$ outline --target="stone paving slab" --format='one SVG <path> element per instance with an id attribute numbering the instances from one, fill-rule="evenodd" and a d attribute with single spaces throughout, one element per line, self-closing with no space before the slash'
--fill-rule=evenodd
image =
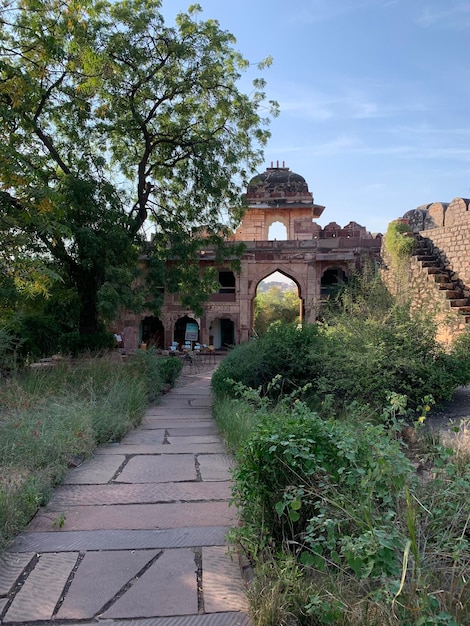
<path id="1" fill-rule="evenodd" d="M 3 619 L 3 623 L 42 620 L 50 620 L 52 616 L 57 603 L 63 591 L 66 582 L 77 561 L 78 553 L 72 553 L 50 554 L 40 555 L 38 562 L 26 580 L 22 588 L 14 598 Z"/>
<path id="2" fill-rule="evenodd" d="M 9 600 L 8 598 L 0 598 L 0 615 L 2 614 Z"/>
<path id="3" fill-rule="evenodd" d="M 244 585 L 240 576 L 240 567 L 237 559 L 235 560 L 229 555 L 225 546 L 203 547 L 202 555 L 204 611 L 208 613 L 215 613 L 223 611 L 248 611 L 248 604 Z"/>
<path id="4" fill-rule="evenodd" d="M 80 563 L 71 583 L 64 601 L 57 614 L 57 619 L 90 619 L 96 615 L 128 584 L 161 553 L 152 549 L 152 551 L 122 551 L 100 552 L 87 552 Z"/>
<path id="5" fill-rule="evenodd" d="M 77 551 L 158 549 L 218 545 L 225 545 L 229 527 L 207 527 L 191 528 L 187 527 L 175 529 L 159 530 L 112 530 L 78 531 L 27 532 L 15 538 L 6 550 L 11 553 L 34 551 L 38 553 L 47 552 L 64 552 Z"/>
<path id="6" fill-rule="evenodd" d="M 200 425 L 196 424 L 176 426 L 174 424 L 166 429 L 167 435 L 168 438 L 177 437 L 212 436 L 217 437 L 217 442 L 220 442 L 220 438 L 218 430 L 215 425 Z"/>
<path id="7" fill-rule="evenodd" d="M 232 463 L 230 457 L 226 454 L 198 454 L 197 458 L 199 466 L 199 470 L 203 481 L 225 481 L 230 479 L 231 475 Z"/>
<path id="8" fill-rule="evenodd" d="M 120 474 L 116 479 L 117 482 L 136 483 L 152 483 L 173 482 L 193 480 L 197 479 L 194 455 L 190 454 L 176 454 L 174 455 L 144 455 L 130 458 Z"/>
<path id="9" fill-rule="evenodd" d="M 190 616 L 183 616 L 143 619 L 135 619 L 123 621 L 119 620 L 108 620 L 100 622 L 104 626 L 253 626 L 251 621 L 247 615 L 239 612 L 224 612 L 215 614 L 201 614 Z M 88 626 L 88 622 L 82 622 L 78 624 L 69 623 L 68 626 Z M 96 622 L 93 622 L 94 626 L 96 626 Z"/>
<path id="10" fill-rule="evenodd" d="M 65 477 L 64 484 L 100 484 L 109 482 L 126 460 L 125 456 L 121 454 L 113 455 L 105 455 L 97 454 L 92 458 L 84 462 L 83 464 L 69 472 Z"/>
<path id="11" fill-rule="evenodd" d="M 212 526 L 216 523 L 221 526 L 229 526 L 237 523 L 235 510 L 229 506 L 228 502 L 204 502 L 196 503 L 183 503 L 147 504 L 91 506 L 76 506 L 69 508 L 64 508 L 61 512 L 65 519 L 62 531 L 119 529 L 159 529 Z M 28 527 L 27 532 L 52 532 L 56 530 L 53 524 L 53 517 L 47 512 L 40 512 L 32 521 Z"/>
<path id="12" fill-rule="evenodd" d="M 35 555 L 34 553 L 12 554 L 5 553 L 0 556 L 0 596 L 8 594 L 26 566 L 27 566 Z"/>
<path id="13" fill-rule="evenodd" d="M 198 598 L 195 556 L 194 551 L 187 550 L 166 550 L 144 574 L 134 581 L 133 585 L 102 614 L 102 618 L 125 618 L 171 616 L 198 613 Z"/>
<path id="14" fill-rule="evenodd" d="M 169 418 L 178 420 L 183 419 L 208 419 L 212 414 L 211 408 L 207 407 L 198 407 L 190 406 L 187 402 L 183 407 L 165 406 L 160 406 L 145 410 L 144 417 L 152 417 Z"/>
<path id="15" fill-rule="evenodd" d="M 167 436 L 168 444 L 173 445 L 175 444 L 181 446 L 198 446 L 206 444 L 219 444 L 221 443 L 219 435 L 209 434 L 207 435 L 195 435 L 183 436 L 185 435 L 178 436 L 174 435 L 172 436 Z"/>
<path id="16" fill-rule="evenodd" d="M 187 428 L 196 430 L 203 429 L 204 432 L 212 430 L 216 435 L 219 431 L 212 420 L 204 418 L 198 419 L 187 419 L 185 418 L 179 419 L 176 415 L 174 419 L 168 419 L 167 415 L 159 417 L 157 416 L 147 417 L 143 418 L 141 425 L 142 428 L 149 429 L 171 429 L 178 430 Z"/>
<path id="17" fill-rule="evenodd" d="M 122 504 L 172 502 L 183 501 L 187 502 L 229 500 L 231 496 L 231 484 L 228 480 L 224 482 L 186 482 L 174 483 L 120 484 L 116 483 L 103 485 L 74 485 L 59 487 L 44 510 L 50 512 L 60 512 L 65 507 L 100 504 Z"/>
<path id="18" fill-rule="evenodd" d="M 178 411 L 179 409 L 192 408 L 200 409 L 203 408 L 207 410 L 207 414 L 210 415 L 212 406 L 210 398 L 206 395 L 197 396 L 195 395 L 189 395 L 183 398 L 183 395 L 179 395 L 174 398 L 171 403 L 165 404 L 160 405 L 161 408 L 165 408 L 166 405 L 173 410 Z"/>
<path id="19" fill-rule="evenodd" d="M 146 429 L 139 427 L 134 430 L 127 435 L 121 440 L 123 445 L 134 444 L 139 444 L 143 443 L 148 445 L 151 444 L 163 444 L 165 437 L 165 430 L 159 429 Z"/>
<path id="20" fill-rule="evenodd" d="M 182 445 L 177 442 L 173 444 L 152 445 L 142 444 L 111 446 L 96 450 L 96 456 L 115 455 L 167 455 L 192 454 L 197 451 L 199 453 L 225 453 L 225 448 L 222 443 L 200 444 L 196 447 L 192 444 L 188 445 Z"/>

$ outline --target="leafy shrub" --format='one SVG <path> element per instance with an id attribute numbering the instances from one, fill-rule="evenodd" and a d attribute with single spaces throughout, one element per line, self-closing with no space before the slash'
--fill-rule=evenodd
<path id="1" fill-rule="evenodd" d="M 470 335 L 464 335 L 457 341 L 453 350 L 448 354 L 435 339 L 435 327 L 427 318 L 411 313 L 408 307 L 395 306 L 376 316 L 366 308 L 361 309 L 363 314 L 353 315 L 340 314 L 330 318 L 329 323 L 305 325 L 300 329 L 292 325 L 273 325 L 264 336 L 231 350 L 214 374 L 211 385 L 217 397 L 234 394 L 236 382 L 259 390 L 261 394 L 274 398 L 291 393 L 295 389 L 306 389 L 302 399 L 311 407 L 320 411 L 324 405 L 338 413 L 353 402 L 357 405 L 367 406 L 380 417 L 391 393 L 406 397 L 409 411 L 416 411 L 426 396 L 432 396 L 435 402 L 449 399 L 458 385 L 467 384 L 470 379 Z M 270 386 L 270 380 L 279 375 L 281 382 L 277 387 Z"/>
<path id="2" fill-rule="evenodd" d="M 24 359 L 28 356 L 35 359 L 45 356 L 49 356 L 58 351 L 62 332 L 61 328 L 52 316 L 37 314 L 18 314 L 11 319 L 8 324 L 8 330 L 12 337 L 16 338 L 17 350 L 17 354 Z"/>
<path id="3" fill-rule="evenodd" d="M 456 380 L 459 385 L 467 385 L 470 380 L 470 330 L 460 334 L 453 342 L 449 355 L 449 367 L 451 367 Z"/>
<path id="4" fill-rule="evenodd" d="M 398 441 L 381 426 L 325 420 L 320 419 L 301 402 L 285 399 L 270 413 L 264 400 L 259 401 L 256 413 L 258 425 L 239 449 L 233 494 L 244 522 L 232 535 L 255 564 L 255 582 L 251 587 L 253 609 L 257 624 L 268 626 L 279 624 L 336 624 L 346 626 L 369 624 L 453 624 L 466 624 L 466 607 L 470 601 L 468 584 L 470 543 L 465 531 L 468 525 L 468 509 L 461 504 L 470 498 L 470 474 L 467 467 L 454 465 L 450 451 L 436 449 L 433 461 L 433 474 L 421 481 Z"/>
<path id="5" fill-rule="evenodd" d="M 159 366 L 162 379 L 163 383 L 172 386 L 174 385 L 180 374 L 182 369 L 182 363 L 180 359 L 172 357 L 162 358 L 161 357 Z"/>
<path id="6" fill-rule="evenodd" d="M 388 437 L 382 427 L 365 424 L 359 429 L 343 422 L 322 419 L 310 412 L 302 402 L 296 402 L 291 412 L 281 407 L 262 419 L 259 427 L 241 449 L 238 456 L 239 466 L 235 473 L 235 500 L 241 508 L 246 525 L 254 524 L 279 545 L 294 547 L 295 551 L 303 555 L 304 561 L 322 570 L 330 560 L 356 571 L 379 571 L 397 574 L 399 567 L 395 550 L 404 548 L 404 539 L 392 538 L 387 520 L 398 496 L 412 473 L 411 465 L 400 449 L 400 444 Z M 360 543 L 362 547 L 362 560 L 357 562 Z"/>
<path id="7" fill-rule="evenodd" d="M 384 318 L 368 317 L 364 319 L 343 316 L 325 329 L 326 339 L 322 356 L 322 372 L 317 381 L 316 392 L 321 395 L 332 394 L 337 403 L 346 405 L 354 401 L 371 406 L 378 411 L 387 404 L 387 398 L 391 392 L 407 396 L 409 408 L 415 409 L 426 395 L 432 395 L 436 401 L 450 398 L 457 385 L 461 384 L 466 375 L 459 365 L 465 362 L 463 351 L 448 355 L 434 338 L 434 327 L 429 320 L 411 314 L 406 307 L 393 307 Z"/>
<path id="8" fill-rule="evenodd" d="M 385 250 L 390 257 L 394 265 L 398 265 L 405 260 L 409 258 L 415 245 L 415 241 L 412 230 L 408 223 L 396 220 L 390 223 L 385 234 L 384 239 Z"/>
<path id="9" fill-rule="evenodd" d="M 270 383 L 274 377 L 281 375 L 281 392 L 287 394 L 313 380 L 318 372 L 318 360 L 315 355 L 315 350 L 321 346 L 322 339 L 319 334 L 318 326 L 306 324 L 300 327 L 293 324 L 272 324 L 264 335 L 249 342 L 233 349 L 224 359 L 214 374 L 212 380 L 212 388 L 217 395 L 226 394 L 231 394 L 234 389 L 230 380 L 239 382 L 248 387 L 256 388 L 261 387 L 262 394 L 267 393 Z M 270 393 L 279 395 L 279 391 L 272 388 Z"/>
<path id="10" fill-rule="evenodd" d="M 178 378 L 182 368 L 182 364 L 179 359 L 172 357 L 163 357 L 157 354 L 155 349 L 151 348 L 144 351 L 140 350 L 133 354 L 129 361 L 129 367 L 133 369 L 142 378 L 146 381 L 149 402 L 155 400 L 161 393 L 164 386 L 168 385 L 172 386 Z"/>

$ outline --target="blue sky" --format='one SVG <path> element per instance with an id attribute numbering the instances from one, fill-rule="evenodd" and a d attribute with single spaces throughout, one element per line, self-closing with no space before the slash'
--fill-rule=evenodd
<path id="1" fill-rule="evenodd" d="M 373 232 L 385 232 L 388 222 L 421 205 L 437 201 L 449 202 L 455 197 L 470 197 L 470 0 L 288 0 L 200 0 L 203 19 L 218 19 L 222 28 L 235 34 L 239 51 L 254 63 L 271 54 L 274 64 L 261 74 L 267 79 L 267 97 L 278 101 L 281 112 L 271 125 L 272 136 L 265 150 L 265 167 L 278 160 L 305 178 L 316 203 L 327 206 L 319 222 L 322 226 L 334 220 L 343 226 L 353 219 Z M 180 0 L 163 0 L 162 13 L 170 21 L 176 12 L 187 9 L 191 2 Z"/>

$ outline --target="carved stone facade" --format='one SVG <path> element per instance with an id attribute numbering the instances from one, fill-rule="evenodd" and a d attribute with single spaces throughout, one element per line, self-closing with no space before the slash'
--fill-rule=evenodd
<path id="1" fill-rule="evenodd" d="M 238 242 L 243 241 L 246 247 L 239 273 L 233 273 L 228 265 L 218 266 L 220 289 L 208 300 L 203 317 L 196 317 L 193 312 L 182 307 L 176 294 L 166 294 L 159 320 L 146 313 L 139 316 L 127 315 L 120 321 L 118 330 L 123 334 L 125 349 L 134 350 L 142 341 L 166 349 L 174 342 L 181 344 L 185 340 L 186 329 L 197 323 L 199 342 L 217 348 L 246 341 L 252 336 L 254 300 L 259 283 L 276 271 L 295 281 L 300 299 L 301 319 L 312 323 L 319 314 L 322 299 L 338 284 L 347 280 L 351 273 L 361 268 L 367 258 L 376 262 L 380 259 L 381 235 L 374 237 L 363 227 L 352 221 L 343 228 L 333 222 L 322 228 L 313 221 L 323 213 L 325 207 L 314 203 L 313 197 L 304 178 L 278 163 L 252 179 L 247 189 L 248 208 L 239 227 L 231 239 Z M 270 228 L 277 222 L 285 229 L 286 239 L 278 240 L 269 238 Z M 213 262 L 210 249 L 201 252 L 201 265 Z"/>

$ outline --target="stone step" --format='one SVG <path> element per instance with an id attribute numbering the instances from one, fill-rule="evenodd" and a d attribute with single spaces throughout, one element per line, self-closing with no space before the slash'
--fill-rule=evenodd
<path id="1" fill-rule="evenodd" d="M 464 300 L 461 290 L 457 289 L 449 289 L 451 290 L 446 290 L 445 294 L 448 299 L 454 302 L 455 301 L 459 301 Z"/>
<path id="2" fill-rule="evenodd" d="M 433 275 L 439 274 L 440 275 L 444 273 L 441 267 L 433 266 L 425 266 L 423 263 L 422 267 L 426 269 L 427 269 L 428 274 Z"/>
<path id="3" fill-rule="evenodd" d="M 454 283 L 450 282 L 437 282 L 439 290 L 451 291 L 455 291 L 455 287 Z"/>
<path id="4" fill-rule="evenodd" d="M 417 260 L 421 262 L 437 262 L 438 260 L 439 259 L 435 256 L 437 255 L 423 253 L 425 254 L 416 254 Z"/>
<path id="5" fill-rule="evenodd" d="M 433 276 L 436 283 L 440 283 L 447 284 L 451 282 L 449 275 L 447 272 L 442 271 L 439 273 L 433 273 Z"/>
<path id="6" fill-rule="evenodd" d="M 442 269 L 442 266 L 439 260 L 429 260 L 425 261 L 421 261 L 422 267 L 425 268 L 435 268 Z"/>
<path id="7" fill-rule="evenodd" d="M 458 312 L 465 316 L 470 316 L 470 305 L 465 305 L 467 306 L 462 306 L 458 307 Z"/>
<path id="8" fill-rule="evenodd" d="M 458 298 L 456 299 L 449 299 L 450 306 L 453 308 L 464 308 L 470 305 L 467 298 Z"/>

